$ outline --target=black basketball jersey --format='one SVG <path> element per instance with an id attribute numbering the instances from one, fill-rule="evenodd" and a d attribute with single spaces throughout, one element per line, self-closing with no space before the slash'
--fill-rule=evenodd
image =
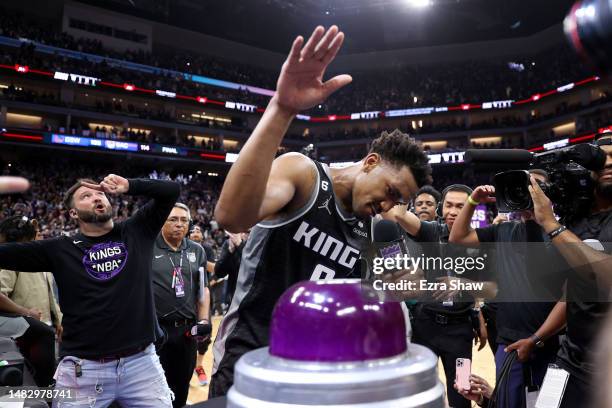
<path id="1" fill-rule="evenodd" d="M 291 215 L 271 221 L 263 221 L 253 228 L 244 249 L 235 293 L 230 308 L 219 329 L 214 346 L 215 372 L 219 366 L 231 365 L 244 353 L 268 345 L 269 327 L 274 305 L 285 290 L 297 282 L 308 280 L 347 278 L 360 278 L 359 258 L 361 253 L 371 242 L 371 221 L 358 219 L 342 210 L 335 198 L 327 166 L 315 161 L 317 176 L 316 185 L 307 204 Z"/>

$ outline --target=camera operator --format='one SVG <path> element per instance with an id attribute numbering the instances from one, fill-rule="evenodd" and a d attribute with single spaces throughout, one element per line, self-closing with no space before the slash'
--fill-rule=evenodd
<path id="1" fill-rule="evenodd" d="M 413 342 L 428 347 L 441 358 L 447 381 L 447 393 L 450 407 L 470 407 L 470 403 L 453 388 L 456 358 L 472 358 L 472 339 L 480 343 L 479 349 L 485 348 L 487 335 L 482 314 L 473 315 L 474 299 L 482 297 L 489 298 L 494 297 L 496 290 L 496 284 L 488 280 L 486 273 L 471 270 L 459 275 L 454 270 L 426 270 L 425 275 L 429 282 L 448 282 L 452 279 L 459 279 L 465 282 L 470 280 L 484 282 L 482 291 L 475 292 L 437 291 L 425 302 L 419 302 L 414 309 L 412 322 Z M 441 221 L 423 221 L 412 212 L 406 211 L 405 206 L 395 206 L 384 217 L 395 221 L 418 242 L 440 244 L 433 247 L 428 245 L 429 255 L 442 258 L 466 256 L 466 249 L 448 246 L 448 237 L 458 215 L 472 190 L 468 186 L 457 184 L 447 187 L 442 193 L 438 211 Z"/>
<path id="2" fill-rule="evenodd" d="M 549 236 L 552 242 L 570 266 L 567 285 L 567 336 L 562 340 L 556 363 L 569 374 L 561 405 L 562 408 L 585 406 L 585 399 L 594 394 L 596 384 L 596 366 L 593 353 L 595 343 L 609 309 L 609 302 L 601 301 L 607 299 L 612 282 L 612 248 L 610 244 L 612 240 L 612 134 L 603 133 L 595 142 L 606 154 L 605 168 L 591 174 L 596 184 L 590 213 L 565 225 L 560 224 L 555 218 L 551 202 L 533 178 L 529 190 L 534 206 L 535 220 Z M 599 294 L 597 301 L 590 299 L 593 293 Z M 600 385 L 609 388 L 609 383 Z"/>
<path id="3" fill-rule="evenodd" d="M 552 300 L 562 298 L 565 276 L 559 273 L 560 267 L 555 268 L 552 260 L 559 257 L 553 250 L 543 253 L 546 249 L 543 244 L 538 244 L 534 251 L 526 242 L 536 242 L 543 243 L 548 241 L 545 233 L 533 220 L 533 212 L 528 210 L 521 213 L 522 222 L 503 222 L 484 228 L 470 229 L 470 221 L 476 207 L 479 203 L 495 202 L 493 186 L 479 186 L 473 192 L 459 215 L 451 232 L 449 241 L 466 246 L 477 247 L 482 243 L 496 243 L 496 268 L 498 276 L 498 286 L 496 324 L 498 335 L 496 341 L 498 345 L 495 354 L 497 377 L 499 379 L 504 362 L 511 351 L 517 351 L 519 361 L 513 364 L 504 387 L 508 392 L 499 392 L 498 406 L 521 408 L 523 404 L 524 390 L 526 386 L 534 390 L 541 387 L 548 365 L 554 361 L 558 348 L 558 338 L 556 334 L 565 326 L 566 302 Z M 531 171 L 532 178 L 546 182 L 545 173 Z M 528 299 L 530 302 L 517 302 L 516 299 Z M 541 259 L 547 264 L 534 265 Z"/>

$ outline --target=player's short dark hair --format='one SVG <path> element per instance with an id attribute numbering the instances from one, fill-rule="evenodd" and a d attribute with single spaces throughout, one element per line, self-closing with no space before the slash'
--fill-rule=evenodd
<path id="1" fill-rule="evenodd" d="M 63 202 L 64 208 L 67 210 L 73 208 L 74 203 L 73 199 L 74 193 L 84 184 L 82 183 L 98 184 L 98 182 L 86 178 L 82 178 L 84 179 L 80 179 L 67 190 L 64 195 Z"/>
<path id="2" fill-rule="evenodd" d="M 38 225 L 37 221 L 26 216 L 12 216 L 0 221 L 0 242 L 20 242 L 33 240 L 36 236 Z"/>
<path id="3" fill-rule="evenodd" d="M 376 153 L 380 155 L 382 159 L 392 164 L 400 167 L 405 165 L 411 170 L 416 182 L 419 187 L 427 184 L 431 184 L 432 179 L 431 174 L 432 172 L 428 157 L 424 152 L 419 144 L 413 138 L 397 129 L 391 132 L 383 131 L 380 136 L 372 142 L 369 153 Z"/>
<path id="4" fill-rule="evenodd" d="M 436 204 L 440 202 L 441 198 L 441 193 L 433 187 L 429 185 L 425 185 L 418 190 L 415 196 L 415 200 L 419 195 L 423 194 L 427 194 L 431 195 L 434 199 L 436 203 Z"/>

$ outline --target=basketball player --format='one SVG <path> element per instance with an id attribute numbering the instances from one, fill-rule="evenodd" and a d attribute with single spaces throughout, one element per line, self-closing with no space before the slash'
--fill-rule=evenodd
<path id="1" fill-rule="evenodd" d="M 274 304 L 283 292 L 294 283 L 305 280 L 359 277 L 358 261 L 361 251 L 371 240 L 370 220 L 372 216 L 390 209 L 398 203 L 407 203 L 420 186 L 429 182 L 431 172 L 427 157 L 413 139 L 398 131 L 384 133 L 372 143 L 370 151 L 361 161 L 340 169 L 332 169 L 301 154 L 293 153 L 274 158 L 288 127 L 297 113 L 323 102 L 330 94 L 351 82 L 351 76 L 340 75 L 322 83 L 325 70 L 340 48 L 345 36 L 334 25 L 327 31 L 317 26 L 307 43 L 301 36 L 295 39 L 290 53 L 281 70 L 276 93 L 227 176 L 215 212 L 216 219 L 223 228 L 235 233 L 252 230 L 244 251 L 235 294 L 228 312 L 219 329 L 214 348 L 215 361 L 210 389 L 210 397 L 225 395 L 233 382 L 234 364 L 244 353 L 267 345 L 269 325 Z"/>

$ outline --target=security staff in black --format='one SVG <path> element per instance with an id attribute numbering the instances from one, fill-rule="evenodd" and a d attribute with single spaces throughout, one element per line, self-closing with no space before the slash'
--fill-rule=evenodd
<path id="1" fill-rule="evenodd" d="M 205 269 L 207 260 L 205 252 L 200 245 L 186 238 L 191 220 L 189 210 L 184 204 L 176 203 L 155 242 L 152 263 L 154 293 L 157 317 L 164 334 L 163 338 L 158 342 L 157 351 L 169 386 L 175 396 L 173 407 L 182 407 L 186 404 L 189 388 L 189 383 L 195 367 L 198 341 L 202 342 L 207 340 L 201 337 L 194 337 L 191 333 L 192 328 L 208 326 L 210 332 L 208 304 L 205 299 L 206 277 Z"/>
<path id="2" fill-rule="evenodd" d="M 412 342 L 426 346 L 442 359 L 447 382 L 447 394 L 450 407 L 458 408 L 470 408 L 470 403 L 454 389 L 456 358 L 472 358 L 472 340 L 477 339 L 480 343 L 480 350 L 486 346 L 487 335 L 483 319 L 473 315 L 474 298 L 478 297 L 491 298 L 495 296 L 496 284 L 490 281 L 485 268 L 482 272 L 472 268 L 459 275 L 455 270 L 424 270 L 428 282 L 441 282 L 445 279 L 458 278 L 470 281 L 484 282 L 483 289 L 479 291 L 454 293 L 450 290 L 446 293 L 442 291 L 425 299 L 414 308 L 412 324 L 413 335 Z M 443 191 L 438 211 L 439 221 L 423 221 L 413 213 L 399 207 L 390 212 L 395 217 L 389 217 L 400 224 L 417 242 L 432 243 L 424 246 L 425 256 L 447 258 L 471 256 L 476 257 L 477 253 L 467 253 L 465 249 L 448 245 L 448 236 L 455 220 L 472 191 L 468 186 L 457 184 L 448 187 Z"/>

